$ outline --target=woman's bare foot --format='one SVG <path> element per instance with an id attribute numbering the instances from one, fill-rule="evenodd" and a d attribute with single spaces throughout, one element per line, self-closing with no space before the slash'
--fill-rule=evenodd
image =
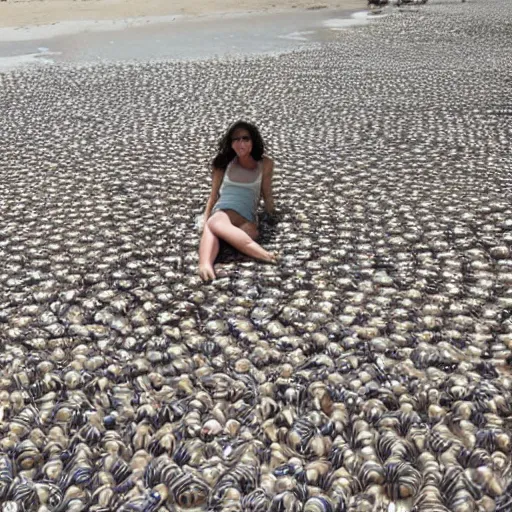
<path id="1" fill-rule="evenodd" d="M 268 256 L 264 261 L 271 264 L 277 264 L 279 260 L 279 254 L 277 253 L 267 252 Z"/>
<path id="2" fill-rule="evenodd" d="M 207 281 L 215 279 L 216 277 L 213 267 L 210 265 L 199 265 L 199 267 L 198 272 L 200 277 L 205 281 Z"/>

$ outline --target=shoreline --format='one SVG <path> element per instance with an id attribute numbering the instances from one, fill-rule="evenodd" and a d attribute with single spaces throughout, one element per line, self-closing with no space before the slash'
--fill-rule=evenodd
<path id="1" fill-rule="evenodd" d="M 194 15 L 179 15 L 145 16 L 139 17 L 115 19 L 80 20 L 70 20 L 38 25 L 30 25 L 15 27 L 0 27 L 0 42 L 18 42 L 47 39 L 62 36 L 68 36 L 76 34 L 91 32 L 114 32 L 134 28 L 141 28 L 153 25 L 163 24 L 205 22 L 215 22 L 223 19 L 228 20 L 242 20 L 245 24 L 248 17 L 253 17 L 275 15 L 282 15 L 304 13 L 304 9 L 296 9 L 292 11 L 281 9 L 270 11 L 244 11 L 222 12 Z M 326 9 L 321 12 L 338 14 L 341 9 Z M 341 11 L 345 14 L 356 12 L 363 12 L 345 8 Z M 357 20 L 352 23 L 357 24 Z"/>
<path id="2" fill-rule="evenodd" d="M 278 53 L 296 49 L 301 45 L 331 40 L 334 32 L 370 22 L 366 10 L 326 9 L 308 10 L 301 9 L 287 10 L 205 13 L 197 15 L 150 16 L 115 20 L 84 20 L 56 22 L 52 24 L 14 28 L 0 28 L 0 68 L 4 69 L 31 64 L 51 64 L 61 62 L 96 62 L 157 59 L 191 60 L 222 56 Z"/>
<path id="3" fill-rule="evenodd" d="M 34 29 L 38 27 L 50 27 L 59 24 L 81 23 L 87 24 L 109 24 L 111 29 L 114 25 L 130 26 L 155 22 L 163 18 L 213 17 L 239 14 L 244 15 L 267 13 L 295 12 L 303 10 L 315 11 L 324 9 L 361 10 L 367 7 L 366 0 L 328 0 L 319 2 L 312 0 L 283 0 L 278 5 L 271 0 L 243 0 L 239 2 L 232 0 L 209 1 L 197 0 L 178 0 L 171 5 L 161 0 L 148 0 L 142 3 L 137 0 L 41 0 L 11 1 L 0 2 L 0 31 L 8 30 L 14 32 L 24 29 Z"/>

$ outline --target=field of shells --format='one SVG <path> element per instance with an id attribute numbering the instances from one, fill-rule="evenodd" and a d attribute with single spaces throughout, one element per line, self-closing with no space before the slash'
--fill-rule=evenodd
<path id="1" fill-rule="evenodd" d="M 189 62 L 159 62 L 44 68 L 0 74 L 0 511 L 115 511 L 390 512 L 503 512 L 512 510 L 512 166 L 511 162 L 512 4 L 507 0 L 431 1 L 426 6 L 394 9 L 376 24 L 339 33 L 338 40 L 318 48 L 271 57 Z M 208 163 L 225 128 L 240 117 L 259 124 L 276 164 L 275 193 L 280 222 L 262 225 L 262 245 L 283 255 L 277 267 L 254 262 L 226 250 L 219 257 L 218 279 L 204 285 L 196 274 L 198 238 L 194 220 L 204 208 L 210 185 Z"/>

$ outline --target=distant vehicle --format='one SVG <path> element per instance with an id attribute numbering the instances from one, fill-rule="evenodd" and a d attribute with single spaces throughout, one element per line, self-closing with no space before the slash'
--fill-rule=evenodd
<path id="1" fill-rule="evenodd" d="M 389 0 L 368 0 L 368 6 L 371 7 L 380 7 L 388 4 L 389 2 Z"/>
<path id="2" fill-rule="evenodd" d="M 396 5 L 399 6 L 403 4 L 426 4 L 428 0 L 396 0 Z"/>

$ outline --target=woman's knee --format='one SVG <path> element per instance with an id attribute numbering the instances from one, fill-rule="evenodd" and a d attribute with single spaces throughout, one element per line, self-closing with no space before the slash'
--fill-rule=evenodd
<path id="1" fill-rule="evenodd" d="M 218 228 L 227 222 L 229 223 L 229 217 L 221 212 L 218 212 L 213 215 L 207 220 L 206 224 L 212 233 L 216 234 Z"/>
<path id="2" fill-rule="evenodd" d="M 217 215 L 213 215 L 207 220 L 206 225 L 207 225 L 209 229 L 213 231 L 218 224 L 219 220 L 219 218 Z"/>

